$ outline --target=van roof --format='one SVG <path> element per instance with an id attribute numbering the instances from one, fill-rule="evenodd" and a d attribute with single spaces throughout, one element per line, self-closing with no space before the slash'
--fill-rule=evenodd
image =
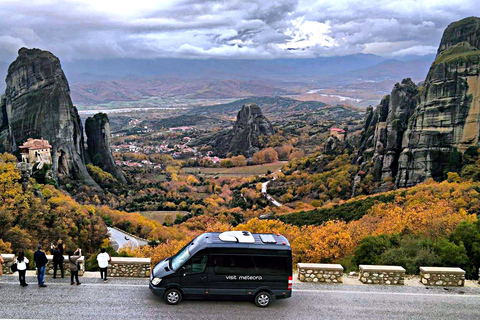
<path id="1" fill-rule="evenodd" d="M 239 248 L 252 249 L 275 250 L 282 250 L 291 251 L 291 247 L 287 239 L 283 235 L 273 234 L 258 234 L 247 232 L 254 239 L 248 242 L 240 240 L 238 241 L 225 241 L 225 235 L 229 236 L 228 232 L 220 233 L 211 233 L 205 233 L 194 239 L 190 245 L 196 248 L 192 248 L 194 252 L 207 248 Z"/>

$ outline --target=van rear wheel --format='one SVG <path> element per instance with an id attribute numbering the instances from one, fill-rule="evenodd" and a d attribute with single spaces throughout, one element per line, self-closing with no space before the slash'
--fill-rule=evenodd
<path id="1" fill-rule="evenodd" d="M 181 292 L 179 290 L 175 289 L 170 289 L 166 291 L 164 298 L 167 304 L 171 305 L 175 305 L 181 302 L 183 297 Z"/>
<path id="2" fill-rule="evenodd" d="M 270 294 L 267 292 L 259 292 L 255 297 L 255 303 L 258 307 L 265 308 L 269 306 L 271 302 L 272 298 Z"/>

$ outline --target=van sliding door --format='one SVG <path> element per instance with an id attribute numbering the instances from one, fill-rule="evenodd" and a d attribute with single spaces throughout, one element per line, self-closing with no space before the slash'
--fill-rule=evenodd
<path id="1" fill-rule="evenodd" d="M 255 288 L 258 286 L 258 282 L 255 267 L 251 256 L 245 255 L 217 254 L 219 255 L 212 255 L 211 270 L 209 277 L 209 295 L 228 295 L 230 296 L 245 295 L 249 289 Z"/>

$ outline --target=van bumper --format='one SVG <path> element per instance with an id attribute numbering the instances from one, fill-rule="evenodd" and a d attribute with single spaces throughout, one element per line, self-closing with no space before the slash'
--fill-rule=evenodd
<path id="1" fill-rule="evenodd" d="M 154 286 L 150 281 L 149 285 L 150 291 L 157 296 L 164 298 L 163 297 L 165 292 L 165 288 L 162 287 L 158 287 Z"/>
<path id="2" fill-rule="evenodd" d="M 272 293 L 274 294 L 276 299 L 281 299 L 290 298 L 292 294 L 292 291 L 290 290 L 274 290 Z"/>

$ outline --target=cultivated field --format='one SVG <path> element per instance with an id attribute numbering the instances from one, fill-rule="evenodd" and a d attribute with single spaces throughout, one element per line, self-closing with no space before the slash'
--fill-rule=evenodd
<path id="1" fill-rule="evenodd" d="M 281 168 L 287 162 L 281 161 L 276 162 L 268 164 L 249 166 L 238 167 L 228 168 L 211 168 L 199 167 L 183 168 L 181 171 L 182 174 L 190 174 L 208 176 L 231 177 L 246 177 L 256 175 L 261 175 L 265 174 L 269 171 L 273 172 Z"/>
<path id="2" fill-rule="evenodd" d="M 163 224 L 168 216 L 169 218 L 172 223 L 175 219 L 177 214 L 182 214 L 180 215 L 184 216 L 190 213 L 186 211 L 147 211 L 143 212 L 139 212 L 145 217 L 154 220 L 158 221 Z"/>

